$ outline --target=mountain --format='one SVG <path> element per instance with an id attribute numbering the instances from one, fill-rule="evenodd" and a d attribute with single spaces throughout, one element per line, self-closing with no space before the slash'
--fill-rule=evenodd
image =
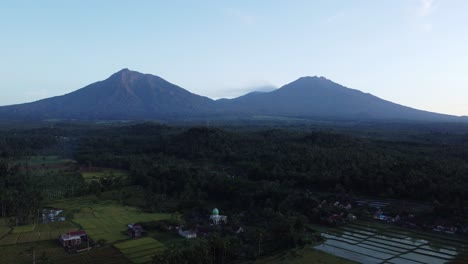
<path id="1" fill-rule="evenodd" d="M 370 120 L 468 121 L 464 118 L 418 110 L 393 103 L 361 91 L 348 88 L 322 77 L 303 77 L 280 88 L 269 92 L 253 92 L 237 98 L 214 100 L 194 94 L 157 76 L 123 69 L 105 80 L 94 83 L 68 94 L 23 104 L 0 107 L 0 119 L 32 120 L 55 119 L 70 119 L 101 120 L 105 119 L 122 120 L 162 119 L 167 120 L 199 118 L 223 118 L 227 116 L 235 116 L 243 118 L 248 118 L 259 115 L 308 118 L 313 119 Z"/>
<path id="2" fill-rule="evenodd" d="M 206 97 L 196 95 L 159 77 L 123 69 L 103 81 L 96 82 L 74 92 L 61 96 L 54 97 L 30 103 L 0 107 L 0 117 L 11 119 L 50 119 L 54 118 L 65 119 L 137 119 L 174 118 L 200 116 L 211 111 L 214 105 L 214 101 Z"/>
<path id="3" fill-rule="evenodd" d="M 323 77 L 303 77 L 276 90 L 265 93 L 252 93 L 236 98 L 228 100 L 218 100 L 217 110 L 229 114 L 262 115 L 322 118 L 363 120 L 409 120 L 432 121 L 454 121 L 459 119 L 458 117 L 419 110 L 393 103 L 361 91 L 348 88 L 333 82 Z"/>

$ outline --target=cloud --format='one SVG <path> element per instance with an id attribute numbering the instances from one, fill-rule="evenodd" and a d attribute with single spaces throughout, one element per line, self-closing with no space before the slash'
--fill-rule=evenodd
<path id="1" fill-rule="evenodd" d="M 254 85 L 249 85 L 244 87 L 232 88 L 228 88 L 221 90 L 220 90 L 210 96 L 214 99 L 227 98 L 234 98 L 245 95 L 252 92 L 270 92 L 277 89 L 277 87 L 266 82 L 263 82 L 265 83 Z"/>
<path id="2" fill-rule="evenodd" d="M 430 17 L 433 15 L 437 8 L 436 1 L 438 0 L 419 0 L 418 10 L 417 11 L 417 15 L 420 25 L 421 29 L 426 32 L 431 32 L 433 28 L 432 22 Z"/>
<path id="3" fill-rule="evenodd" d="M 432 14 L 435 10 L 436 9 L 435 0 L 420 0 L 420 2 L 418 14 L 422 17 L 426 17 Z"/>

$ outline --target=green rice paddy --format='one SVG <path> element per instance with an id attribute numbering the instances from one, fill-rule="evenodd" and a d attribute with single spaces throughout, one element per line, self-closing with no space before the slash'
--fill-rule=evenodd
<path id="1" fill-rule="evenodd" d="M 87 232 L 90 237 L 96 241 L 103 239 L 108 243 L 112 243 L 121 240 L 128 239 L 126 232 L 128 224 L 132 223 L 154 221 L 171 218 L 171 214 L 150 213 L 146 213 L 134 207 L 127 207 L 121 206 L 113 202 L 104 202 L 106 203 L 92 204 L 81 207 L 78 212 L 74 214 L 73 222 L 79 225 Z"/>
<path id="2" fill-rule="evenodd" d="M 7 245 L 28 243 L 49 240 L 53 240 L 57 239 L 59 235 L 72 231 L 78 230 L 78 226 L 72 223 L 67 221 L 58 222 L 43 224 L 37 224 L 20 226 L 14 227 L 9 229 L 5 235 L 0 239 L 0 245 Z"/>
<path id="3" fill-rule="evenodd" d="M 130 263 L 119 251 L 111 247 L 97 248 L 90 251 L 78 254 L 69 254 L 55 241 L 49 240 L 51 241 L 44 241 L 32 243 L 3 246 L 0 247 L 0 263 L 10 264 L 26 264 L 33 263 L 33 250 L 35 251 L 36 263 L 43 263 L 44 257 L 49 263 L 86 264 L 100 264 L 104 263 L 115 264 L 126 264 Z"/>
<path id="4" fill-rule="evenodd" d="M 154 254 L 159 251 L 164 250 L 165 246 L 164 244 L 150 237 L 138 239 L 115 244 L 114 246 L 122 252 L 128 259 L 134 263 L 144 263 L 149 262 Z"/>

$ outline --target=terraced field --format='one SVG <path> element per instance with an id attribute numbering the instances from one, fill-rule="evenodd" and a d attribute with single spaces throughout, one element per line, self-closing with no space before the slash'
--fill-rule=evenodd
<path id="1" fill-rule="evenodd" d="M 458 237 L 427 233 L 410 230 L 390 225 L 361 222 L 327 231 L 322 234 L 326 239 L 326 242 L 313 248 L 338 256 L 361 263 L 370 264 L 384 263 L 393 264 L 439 264 L 446 263 L 455 259 L 464 263 L 468 263 L 468 259 L 460 255 L 461 252 L 468 250 L 468 241 Z"/>
<path id="2" fill-rule="evenodd" d="M 115 244 L 114 246 L 122 252 L 128 259 L 134 263 L 145 263 L 149 262 L 154 254 L 159 251 L 164 250 L 165 246 L 164 244 L 152 238 L 146 237 L 148 238 L 137 239 Z"/>

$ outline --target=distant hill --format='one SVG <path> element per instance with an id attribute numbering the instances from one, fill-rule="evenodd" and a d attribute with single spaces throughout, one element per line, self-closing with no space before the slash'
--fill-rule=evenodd
<path id="1" fill-rule="evenodd" d="M 419 110 L 396 104 L 357 90 L 347 88 L 322 77 L 303 77 L 278 89 L 268 92 L 253 92 L 234 99 L 222 99 L 215 101 L 209 98 L 194 94 L 157 76 L 123 69 L 105 80 L 94 83 L 68 94 L 23 104 L 0 107 L 0 119 L 17 120 L 70 119 L 93 120 L 147 120 L 154 119 L 175 120 L 197 118 L 207 119 L 212 118 L 222 119 L 226 116 L 235 116 L 246 118 L 260 115 L 286 117 L 297 117 L 315 119 L 378 120 L 459 121 L 467 121 L 467 118 L 463 118 Z"/>
<path id="2" fill-rule="evenodd" d="M 298 117 L 308 117 L 342 119 L 375 120 L 404 120 L 439 121 L 459 120 L 458 117 L 419 110 L 397 104 L 384 100 L 373 95 L 345 87 L 339 84 L 333 82 L 323 77 L 303 77 L 271 92 L 263 93 L 252 93 L 233 99 L 218 100 L 217 110 L 227 113 L 241 113 L 245 115 L 264 115 Z"/>

